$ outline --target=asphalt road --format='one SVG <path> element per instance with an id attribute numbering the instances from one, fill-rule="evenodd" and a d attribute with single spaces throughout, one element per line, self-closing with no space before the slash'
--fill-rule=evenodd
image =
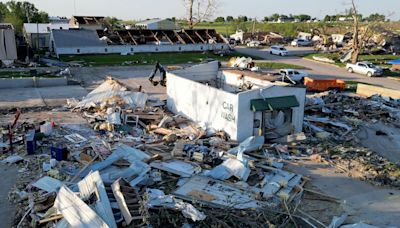
<path id="1" fill-rule="evenodd" d="M 344 68 L 341 68 L 324 63 L 321 63 L 310 60 L 305 59 L 295 56 L 297 55 L 312 52 L 312 49 L 308 48 L 289 48 L 289 53 L 292 53 L 292 55 L 284 57 L 269 54 L 269 49 L 243 48 L 240 47 L 235 49 L 237 52 L 250 55 L 259 57 L 269 61 L 286 63 L 293 64 L 303 66 L 311 70 L 304 70 L 304 72 L 307 72 L 311 78 L 320 79 L 338 79 L 350 81 L 356 81 L 375 85 L 380 86 L 387 88 L 393 89 L 400 90 L 400 81 L 382 77 L 374 77 L 370 78 L 364 75 L 348 73 Z"/>

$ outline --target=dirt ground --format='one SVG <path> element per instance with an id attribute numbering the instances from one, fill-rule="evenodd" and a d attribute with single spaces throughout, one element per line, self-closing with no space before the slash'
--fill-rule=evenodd
<path id="1" fill-rule="evenodd" d="M 400 129 L 380 122 L 372 124 L 366 124 L 362 126 L 360 131 L 357 136 L 363 146 L 364 146 L 379 154 L 394 163 L 400 163 Z"/>
<path id="2" fill-rule="evenodd" d="M 329 165 L 319 163 L 311 161 L 302 162 L 292 163 L 288 165 L 289 170 L 298 173 L 302 174 L 311 178 L 310 184 L 312 189 L 316 189 L 323 193 L 338 199 L 340 203 L 340 207 L 336 208 L 339 212 L 341 207 L 349 214 L 348 223 L 356 223 L 360 222 L 369 223 L 381 227 L 399 226 L 400 202 L 400 190 L 392 189 L 388 187 L 380 187 L 372 185 L 366 182 L 348 177 L 348 175 Z M 307 208 L 311 208 L 310 214 L 312 214 L 318 218 L 324 219 L 325 216 L 322 209 L 329 204 L 322 202 L 315 204 L 304 205 Z M 318 206 L 321 206 L 322 211 L 318 210 Z M 316 206 L 317 210 L 311 209 Z M 328 213 L 333 214 L 329 210 Z M 342 215 L 339 213 L 336 216 Z"/>
<path id="3" fill-rule="evenodd" d="M 0 180 L 0 220 L 2 223 L 1 227 L 10 227 L 13 225 L 13 221 L 15 210 L 15 205 L 11 203 L 8 199 L 8 195 L 10 191 L 17 181 L 18 169 L 16 166 L 12 166 L 1 164 L 0 165 L 0 171 L 2 175 L 2 177 Z"/>

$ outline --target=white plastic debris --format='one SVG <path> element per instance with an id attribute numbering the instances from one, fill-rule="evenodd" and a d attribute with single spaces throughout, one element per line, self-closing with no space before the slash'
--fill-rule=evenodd
<path id="1" fill-rule="evenodd" d="M 23 160 L 23 158 L 21 156 L 17 155 L 13 155 L 8 157 L 7 158 L 2 160 L 1 162 L 4 164 L 13 164 Z"/>
<path id="2" fill-rule="evenodd" d="M 228 153 L 236 155 L 238 152 L 240 147 L 242 150 L 244 152 L 249 152 L 261 149 L 264 144 L 264 140 L 265 140 L 263 136 L 251 136 L 241 143 L 236 147 L 229 150 Z"/>
<path id="3" fill-rule="evenodd" d="M 220 165 L 209 171 L 205 171 L 204 174 L 206 176 L 214 178 L 214 179 L 223 180 L 229 179 L 232 175 L 243 181 L 247 180 L 250 174 L 250 170 L 247 166 L 245 162 L 235 159 L 229 158 Z"/>
<path id="4" fill-rule="evenodd" d="M 205 219 L 206 217 L 204 213 L 196 209 L 192 204 L 186 203 L 179 199 L 174 198 L 172 195 L 167 195 L 162 191 L 158 189 L 147 189 L 148 199 L 147 206 L 151 208 L 156 207 L 164 207 L 169 209 L 181 211 L 184 217 L 192 219 L 194 221 L 200 221 Z"/>
<path id="5" fill-rule="evenodd" d="M 51 123 L 46 123 L 40 126 L 40 132 L 44 134 L 46 136 L 48 136 L 52 134 L 52 132 L 53 128 Z"/>

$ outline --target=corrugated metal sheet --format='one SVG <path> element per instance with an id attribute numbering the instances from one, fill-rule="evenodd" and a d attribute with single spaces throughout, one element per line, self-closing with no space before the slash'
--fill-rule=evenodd
<path id="1" fill-rule="evenodd" d="M 106 192 L 105 187 L 98 171 L 90 174 L 77 184 L 79 188 L 80 193 L 80 197 L 84 200 L 88 200 L 94 192 L 99 197 L 94 205 L 95 210 L 97 213 L 107 224 L 110 227 L 116 228 L 117 227 L 111 207 L 111 205 Z"/>
<path id="2" fill-rule="evenodd" d="M 109 227 L 94 211 L 69 189 L 67 187 L 63 186 L 58 193 L 57 197 L 55 201 L 54 205 L 57 209 L 59 211 L 63 214 L 65 221 L 66 219 L 71 227 L 80 228 L 89 228 L 94 227 L 103 228 L 107 228 Z"/>

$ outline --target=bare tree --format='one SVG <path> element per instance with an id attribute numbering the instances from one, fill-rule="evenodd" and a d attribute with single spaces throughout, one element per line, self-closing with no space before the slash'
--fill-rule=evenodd
<path id="1" fill-rule="evenodd" d="M 352 6 L 351 13 L 353 20 L 353 35 L 352 48 L 351 61 L 353 64 L 357 62 L 358 61 L 358 57 L 361 52 L 362 44 L 362 40 L 360 40 L 359 34 L 360 30 L 359 25 L 359 16 L 357 8 L 355 2 L 355 0 L 351 0 Z"/>
<path id="2" fill-rule="evenodd" d="M 218 0 L 183 0 L 184 5 L 186 9 L 187 19 L 188 25 L 191 29 L 197 24 L 202 21 L 210 19 L 215 14 L 218 7 Z"/>

